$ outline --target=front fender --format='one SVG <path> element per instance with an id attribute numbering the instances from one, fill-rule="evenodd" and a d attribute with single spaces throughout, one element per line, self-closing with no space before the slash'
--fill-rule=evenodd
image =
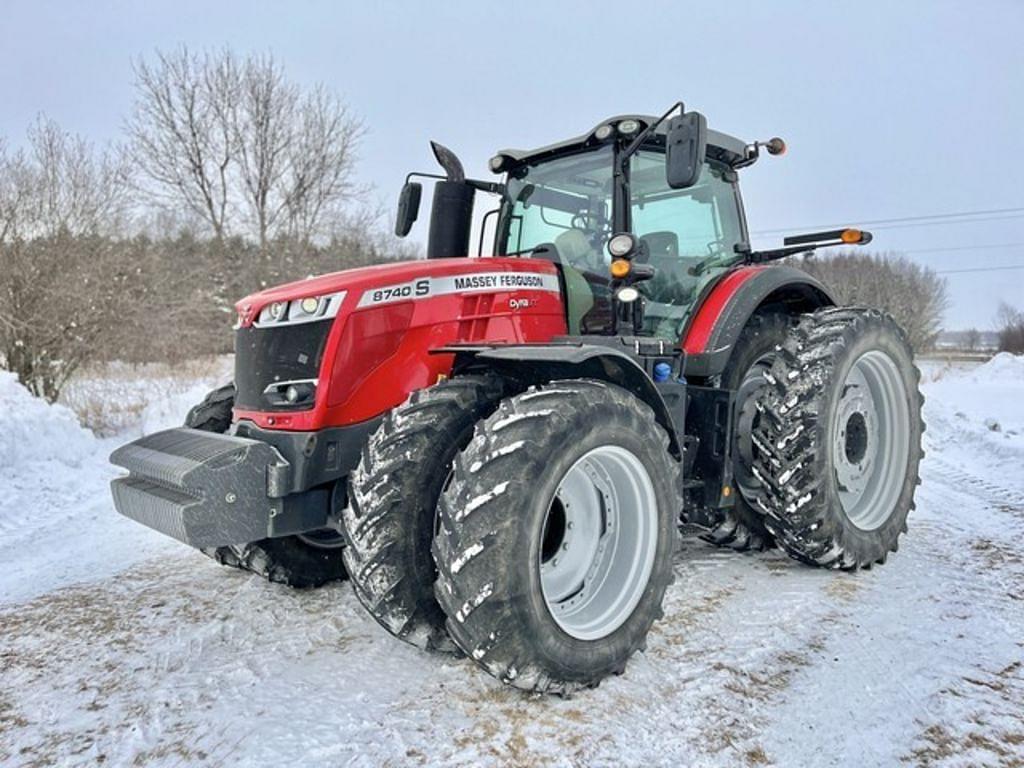
<path id="1" fill-rule="evenodd" d="M 637 361 L 629 355 L 612 347 L 573 342 L 558 344 L 497 345 L 489 346 L 450 346 L 432 351 L 439 353 L 455 353 L 453 375 L 488 370 L 527 386 L 559 380 L 585 378 L 606 381 L 629 391 L 651 407 L 659 424 L 666 430 L 670 438 L 670 448 L 675 458 L 680 459 L 682 454 L 679 436 L 684 432 L 685 386 L 676 383 L 660 389 Z M 665 358 L 672 359 L 672 350 L 667 348 Z"/>

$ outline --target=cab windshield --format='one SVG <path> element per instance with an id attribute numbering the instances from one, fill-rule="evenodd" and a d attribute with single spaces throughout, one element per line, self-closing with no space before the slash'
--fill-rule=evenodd
<path id="1" fill-rule="evenodd" d="M 516 168 L 508 177 L 498 253 L 528 253 L 560 263 L 566 283 L 570 334 L 608 333 L 612 328 L 609 258 L 605 245 L 613 233 L 613 188 L 614 146 L 608 145 Z M 643 334 L 678 341 L 693 303 L 704 284 L 727 267 L 734 257 L 734 246 L 744 240 L 735 186 L 723 179 L 724 169 L 706 163 L 697 185 L 685 190 L 673 190 L 666 184 L 663 151 L 643 148 L 630 159 L 630 200 L 629 223 L 646 246 L 639 259 L 655 266 L 655 277 L 638 285 L 645 300 Z M 702 261 L 709 266 L 697 276 L 689 271 Z"/>

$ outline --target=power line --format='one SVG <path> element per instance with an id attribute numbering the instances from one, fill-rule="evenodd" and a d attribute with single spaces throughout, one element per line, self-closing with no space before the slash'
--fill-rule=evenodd
<path id="1" fill-rule="evenodd" d="M 893 249 L 902 253 L 927 253 L 944 252 L 963 251 L 984 250 L 1001 249 L 1024 246 L 1024 242 L 1015 242 L 1013 243 L 972 245 L 941 247 L 910 249 L 912 250 Z"/>
<path id="2" fill-rule="evenodd" d="M 1024 264 L 1019 265 L 1013 265 L 989 267 L 968 268 L 948 270 L 937 270 L 935 274 L 952 274 L 978 272 L 987 272 L 1024 269 Z"/>
<path id="3" fill-rule="evenodd" d="M 966 217 L 999 214 L 1019 214 L 1024 213 L 1024 207 L 954 212 L 935 214 L 899 217 L 886 219 L 866 220 L 861 220 L 853 222 L 859 225 L 878 225 L 895 224 L 907 222 L 931 222 L 932 220 L 959 219 Z M 848 221 L 843 223 L 821 224 L 754 231 L 750 234 L 775 234 L 801 230 L 807 230 L 837 228 L 848 226 L 852 223 Z M 974 219 L 965 219 L 969 222 Z"/>
<path id="4" fill-rule="evenodd" d="M 1024 241 L 1008 243 L 933 247 L 924 247 L 912 249 L 908 249 L 896 248 L 890 249 L 892 253 L 901 254 L 926 254 L 942 252 L 974 251 L 981 250 L 995 250 L 1012 248 L 1024 246 Z M 833 246 L 827 246 L 827 251 L 833 251 L 837 248 L 843 248 L 846 246 L 838 245 Z"/>
<path id="5" fill-rule="evenodd" d="M 1006 215 L 973 218 L 953 219 L 882 225 L 871 225 L 872 231 L 898 229 L 927 227 L 932 226 L 947 226 L 961 224 L 970 224 L 1019 219 L 1024 218 L 1024 214 L 1010 214 Z"/>

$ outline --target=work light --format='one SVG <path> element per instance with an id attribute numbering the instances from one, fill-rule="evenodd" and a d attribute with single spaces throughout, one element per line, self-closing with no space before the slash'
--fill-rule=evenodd
<path id="1" fill-rule="evenodd" d="M 609 240 L 607 248 L 611 256 L 618 258 L 626 257 L 634 250 L 635 244 L 635 239 L 631 233 L 623 233 L 614 236 Z"/>
<path id="2" fill-rule="evenodd" d="M 631 135 L 637 132 L 640 127 L 639 121 L 632 119 L 622 120 L 618 125 L 618 130 L 621 135 Z"/>

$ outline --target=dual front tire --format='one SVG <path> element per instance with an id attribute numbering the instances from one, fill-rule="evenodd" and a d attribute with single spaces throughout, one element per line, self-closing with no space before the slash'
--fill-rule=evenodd
<path id="1" fill-rule="evenodd" d="M 501 681 L 526 690 L 564 694 L 622 672 L 629 657 L 642 647 L 652 623 L 661 616 L 662 599 L 672 578 L 672 559 L 678 543 L 679 465 L 668 452 L 668 437 L 648 406 L 620 388 L 599 381 L 573 380 L 537 387 L 502 402 L 495 413 L 479 425 L 471 442 L 455 461 L 452 482 L 439 501 L 439 525 L 433 549 L 438 575 L 434 592 L 446 616 L 448 633 L 471 659 Z"/>
<path id="2" fill-rule="evenodd" d="M 492 378 L 466 375 L 423 390 L 389 414 L 368 445 L 351 481 L 351 505 L 342 518 L 348 544 L 345 555 L 356 596 L 388 632 L 421 648 L 460 650 L 500 680 L 527 690 L 566 693 L 622 671 L 629 657 L 642 646 L 652 622 L 661 615 L 661 602 L 671 577 L 680 507 L 678 464 L 668 451 L 668 436 L 647 406 L 622 389 L 602 382 L 581 380 L 559 382 L 510 395 Z"/>

